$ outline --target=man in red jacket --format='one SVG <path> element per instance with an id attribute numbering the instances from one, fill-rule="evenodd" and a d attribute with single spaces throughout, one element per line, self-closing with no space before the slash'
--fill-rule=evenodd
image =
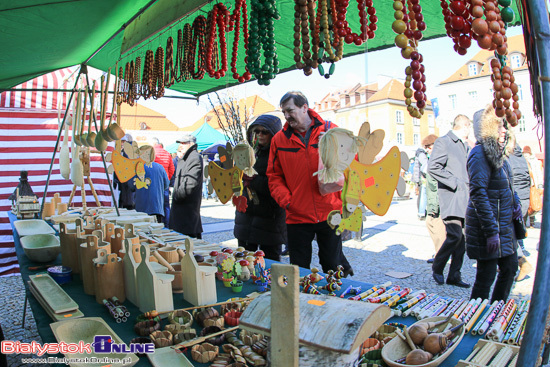
<path id="1" fill-rule="evenodd" d="M 168 176 L 169 181 L 170 181 L 175 171 L 175 168 L 173 162 L 172 157 L 170 153 L 164 149 L 163 145 L 159 142 L 158 138 L 153 138 L 154 142 L 155 158 L 154 162 L 158 163 L 163 166 Z M 167 227 L 169 222 L 170 208 L 169 200 L 170 196 L 170 192 L 168 188 L 164 193 L 164 223 Z"/>
<path id="2" fill-rule="evenodd" d="M 318 146 L 320 138 L 325 131 L 337 126 L 323 120 L 316 112 L 309 108 L 307 98 L 300 92 L 293 91 L 285 94 L 279 102 L 287 123 L 272 139 L 267 173 L 271 193 L 276 202 L 286 210 L 286 217 L 290 263 L 309 269 L 312 255 L 312 242 L 316 234 L 319 248 L 319 261 L 325 273 L 330 269 L 336 270 L 338 265 L 342 265 L 346 276 L 353 275 L 353 271 L 342 250 L 342 240 L 327 223 L 327 215 L 334 210 L 341 210 L 342 204 L 339 192 L 323 196 L 319 191 L 318 178 L 312 175 L 319 169 L 319 153 Z"/>

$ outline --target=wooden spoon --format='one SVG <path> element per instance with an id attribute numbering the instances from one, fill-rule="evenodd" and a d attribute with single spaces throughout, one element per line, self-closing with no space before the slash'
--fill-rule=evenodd
<path id="1" fill-rule="evenodd" d="M 86 119 L 87 111 L 87 100 L 89 92 L 89 89 L 87 85 L 86 88 L 84 98 L 84 104 L 81 121 L 80 128 L 80 132 L 79 139 L 82 145 L 82 146 L 87 147 L 89 146 L 87 142 L 87 133 L 83 133 Z"/>
<path id="2" fill-rule="evenodd" d="M 94 147 L 95 137 L 96 137 L 96 133 L 91 131 L 92 123 L 95 119 L 96 115 L 95 102 L 95 95 L 96 91 L 95 84 L 95 80 L 92 87 L 91 108 L 89 122 L 87 138 L 86 139 L 89 147 Z"/>
<path id="3" fill-rule="evenodd" d="M 76 145 L 81 146 L 82 142 L 80 141 L 80 137 L 77 133 L 82 122 L 81 116 L 82 110 L 81 112 L 81 107 L 82 99 L 81 90 L 78 91 L 77 103 L 77 107 L 75 113 L 75 117 L 73 127 L 73 141 Z"/>
<path id="4" fill-rule="evenodd" d="M 106 104 L 106 100 L 105 95 L 107 91 L 108 87 L 104 87 L 105 77 L 102 75 L 101 79 L 100 108 L 100 126 L 97 132 L 95 137 L 94 144 L 97 150 L 101 152 L 105 151 L 109 143 L 103 138 L 103 131 L 105 115 Z M 110 76 L 110 68 L 109 70 L 109 74 Z M 107 81 L 109 79 L 108 75 Z"/>

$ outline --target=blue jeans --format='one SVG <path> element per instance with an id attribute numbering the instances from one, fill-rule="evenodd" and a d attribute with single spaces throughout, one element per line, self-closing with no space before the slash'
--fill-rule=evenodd
<path id="1" fill-rule="evenodd" d="M 418 216 L 420 217 L 424 217 L 426 216 L 427 198 L 426 189 L 426 185 L 422 185 L 420 189 L 420 198 L 418 212 Z"/>

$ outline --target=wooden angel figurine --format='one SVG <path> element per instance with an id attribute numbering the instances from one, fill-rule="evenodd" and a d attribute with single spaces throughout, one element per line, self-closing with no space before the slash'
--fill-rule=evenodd
<path id="1" fill-rule="evenodd" d="M 116 141 L 116 149 L 112 152 L 107 154 L 106 161 L 112 162 L 112 165 L 108 167 L 108 172 L 113 173 L 114 172 L 121 183 L 129 181 L 132 177 L 137 176 L 135 180 L 136 187 L 147 187 L 148 185 L 145 181 L 145 164 L 150 164 L 154 159 L 154 149 L 152 153 L 146 153 L 144 152 L 140 154 L 140 150 L 136 142 L 124 142 L 124 151 L 128 157 L 128 159 L 122 155 L 120 141 Z M 147 161 L 142 158 L 141 155 L 147 158 Z"/>
<path id="2" fill-rule="evenodd" d="M 254 150 L 248 143 L 239 143 L 233 148 L 232 152 L 232 156 L 235 166 L 242 170 L 246 175 L 251 177 L 257 174 L 253 167 L 256 161 Z"/>
<path id="3" fill-rule="evenodd" d="M 324 166 L 321 170 L 315 173 L 319 175 L 320 180 L 325 183 L 330 183 L 337 182 L 346 168 L 352 163 L 361 146 L 365 145 L 366 139 L 356 136 L 349 130 L 341 128 L 334 128 L 327 131 L 320 140 L 319 147 L 320 157 Z"/>

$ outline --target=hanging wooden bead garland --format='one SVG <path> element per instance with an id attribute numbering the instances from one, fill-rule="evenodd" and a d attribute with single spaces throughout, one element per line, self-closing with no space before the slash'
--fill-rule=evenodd
<path id="1" fill-rule="evenodd" d="M 154 81 L 153 83 L 154 75 L 154 53 L 151 49 L 146 51 L 142 80 L 141 95 L 144 99 L 150 98 L 154 89 Z"/>
<path id="2" fill-rule="evenodd" d="M 491 50 L 491 51 L 496 50 L 499 55 L 505 55 L 507 51 L 507 39 L 506 35 L 505 24 L 502 19 L 498 5 L 497 0 L 472 0 L 472 15 L 474 19 L 472 22 L 472 30 L 475 35 L 476 40 L 480 48 Z"/>
<path id="3" fill-rule="evenodd" d="M 165 90 L 164 81 L 164 67 L 165 63 L 164 54 L 164 50 L 160 45 L 157 49 L 155 54 L 153 83 L 154 87 L 152 90 L 152 95 L 154 99 L 161 98 L 164 94 Z"/>
<path id="4" fill-rule="evenodd" d="M 224 76 L 228 69 L 227 64 L 227 49 L 225 33 L 226 24 L 227 24 L 229 16 L 229 12 L 223 3 L 216 3 L 211 12 L 212 19 L 208 33 L 209 38 L 208 39 L 206 59 L 206 71 L 208 72 L 209 76 L 218 79 Z M 218 33 L 222 64 L 220 69 L 216 70 L 214 68 L 213 56 L 214 54 L 214 48 L 216 37 L 216 33 Z"/>
<path id="5" fill-rule="evenodd" d="M 449 37 L 454 41 L 454 50 L 460 55 L 465 55 L 471 44 L 472 36 L 471 31 L 471 27 L 473 19 L 472 14 L 474 12 L 471 4 L 471 0 L 451 0 L 450 7 L 446 0 L 441 0 L 440 4 L 442 9 L 442 13 L 444 17 L 446 32 Z"/>
<path id="6" fill-rule="evenodd" d="M 116 101 L 117 105 L 121 105 L 125 100 L 127 95 L 127 90 L 126 88 L 127 84 L 124 78 L 123 70 L 122 66 L 120 66 L 118 71 L 118 75 L 119 83 L 118 88 L 117 97 Z"/>
<path id="7" fill-rule="evenodd" d="M 395 0 L 393 6 L 395 20 L 392 25 L 394 32 L 398 34 L 395 39 L 395 44 L 402 49 L 402 56 L 407 59 L 411 59 L 411 63 L 406 69 L 406 78 L 404 94 L 406 100 L 407 110 L 412 117 L 419 118 L 423 115 L 427 99 L 425 82 L 426 78 L 424 74 L 425 68 L 423 64 L 423 57 L 417 50 L 418 41 L 422 38 L 421 32 L 418 28 L 418 23 L 423 21 L 419 0 Z M 412 101 L 413 95 L 416 101 L 416 106 L 413 106 Z M 411 87 L 411 82 L 415 92 Z"/>
<path id="8" fill-rule="evenodd" d="M 199 15 L 193 22 L 192 28 L 193 32 L 189 49 L 187 63 L 189 72 L 192 78 L 196 80 L 204 78 L 206 62 L 206 42 L 207 20 L 203 15 Z"/>
<path id="9" fill-rule="evenodd" d="M 247 64 L 248 70 L 257 78 L 259 85 L 269 85 L 271 79 L 273 79 L 279 71 L 274 36 L 274 20 L 281 19 L 275 5 L 275 0 L 254 0 L 251 2 L 249 46 Z M 265 58 L 263 65 L 260 65 L 262 50 Z"/>
<path id="10" fill-rule="evenodd" d="M 173 39 L 170 35 L 167 40 L 167 43 L 165 53 L 164 78 L 164 87 L 168 88 L 175 83 L 175 76 L 173 50 Z"/>
<path id="11" fill-rule="evenodd" d="M 238 74 L 236 65 L 237 61 L 239 44 L 240 30 L 240 23 L 241 17 L 243 22 L 242 24 L 245 56 L 246 59 L 248 52 L 249 35 L 247 7 L 246 0 L 236 0 L 235 8 L 230 18 L 229 27 L 230 31 L 234 29 L 234 36 L 232 53 L 231 66 L 232 77 L 242 83 L 251 79 L 251 74 L 246 65 L 245 66 L 245 71 L 242 76 Z"/>
<path id="12" fill-rule="evenodd" d="M 353 33 L 346 19 L 346 15 L 349 4 L 349 0 L 335 0 L 337 15 L 337 20 L 334 24 L 334 32 L 345 39 L 343 40 L 348 44 L 354 44 L 359 46 L 369 39 L 373 39 L 375 35 L 374 32 L 377 28 L 378 17 L 376 15 L 376 9 L 374 8 L 372 0 L 357 0 L 357 5 L 359 12 L 361 34 Z M 370 24 L 368 24 L 368 20 L 370 20 Z M 367 14 L 369 18 L 367 21 Z"/>
<path id="13" fill-rule="evenodd" d="M 295 9 L 294 28 L 294 58 L 297 68 L 303 70 L 305 75 L 311 75 L 313 66 L 313 60 L 310 41 L 310 26 L 315 20 L 314 0 L 296 0 L 294 8 Z M 300 49 L 300 43 L 302 47 Z"/>
<path id="14" fill-rule="evenodd" d="M 132 98 L 137 101 L 140 97 L 141 83 L 141 57 L 137 56 L 135 60 L 134 65 L 132 84 Z"/>
<path id="15" fill-rule="evenodd" d="M 136 98 L 135 87 L 135 63 L 133 59 L 129 64 L 128 71 L 127 81 L 128 85 L 127 102 L 130 106 L 133 106 L 135 102 Z"/>

